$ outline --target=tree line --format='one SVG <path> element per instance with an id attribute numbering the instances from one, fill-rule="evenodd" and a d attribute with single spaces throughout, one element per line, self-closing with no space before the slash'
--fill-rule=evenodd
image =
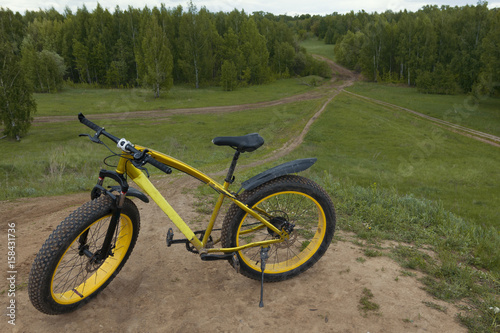
<path id="1" fill-rule="evenodd" d="M 410 86 L 416 86 L 421 92 L 446 94 L 465 93 L 475 93 L 485 95 L 500 93 L 500 10 L 496 9 L 489 10 L 486 2 L 480 2 L 475 6 L 451 7 L 426 6 L 415 12 L 401 11 L 396 13 L 391 11 L 369 14 L 363 11 L 356 13 L 352 12 L 342 15 L 336 13 L 322 17 L 303 17 L 298 23 L 300 29 L 312 32 L 326 43 L 335 45 L 335 57 L 339 63 L 363 73 L 367 79 L 379 82 L 403 82 Z"/>
<path id="2" fill-rule="evenodd" d="M 98 5 L 91 13 L 84 6 L 73 13 L 68 9 L 62 14 L 54 10 L 28 12 L 20 19 L 17 43 L 22 64 L 29 82 L 37 92 L 58 91 L 64 79 L 107 87 L 134 87 L 140 85 L 152 87 L 156 94 L 161 86 L 170 87 L 173 82 L 190 84 L 194 86 L 219 84 L 229 90 L 237 84 L 259 84 L 275 79 L 293 75 L 328 74 L 327 68 L 309 56 L 299 47 L 293 30 L 273 16 L 268 17 L 262 13 L 247 14 L 236 10 L 229 13 L 211 13 L 205 8 L 199 9 L 191 3 L 185 10 L 182 6 L 173 8 L 159 7 L 138 9 L 130 7 L 123 11 L 117 6 L 112 13 Z"/>

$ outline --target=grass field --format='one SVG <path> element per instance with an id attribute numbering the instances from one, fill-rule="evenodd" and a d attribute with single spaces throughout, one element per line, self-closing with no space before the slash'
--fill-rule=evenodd
<path id="1" fill-rule="evenodd" d="M 195 89 L 185 86 L 174 86 L 169 92 L 163 92 L 160 98 L 154 99 L 152 91 L 144 89 L 101 89 L 82 86 L 66 87 L 58 94 L 34 94 L 38 105 L 36 116 L 75 115 L 81 112 L 85 114 L 108 113 L 116 113 L 134 111 L 141 111 L 162 109 L 189 108 L 243 104 L 274 100 L 310 91 L 313 88 L 302 83 L 307 82 L 307 78 L 296 79 L 292 78 L 275 81 L 265 85 L 241 87 L 231 92 L 223 92 L 220 87 L 214 87 L 199 89 Z"/>
<path id="2" fill-rule="evenodd" d="M 445 130 L 410 115 L 395 111 L 343 94 L 335 99 L 329 106 L 321 122 L 317 122 L 308 135 L 302 151 L 321 156 L 319 168 L 326 170 L 336 177 L 352 179 L 361 186 L 371 186 L 376 183 L 380 187 L 396 189 L 402 193 L 412 193 L 416 196 L 442 202 L 445 208 L 463 217 L 473 219 L 476 223 L 488 226 L 498 226 L 498 207 L 500 207 L 500 174 L 499 170 L 500 156 L 498 148 L 468 138 Z"/>
<path id="3" fill-rule="evenodd" d="M 498 136 L 500 136 L 500 98 L 496 97 L 484 97 L 476 98 L 466 95 L 443 95 L 421 94 L 415 88 L 363 82 L 359 82 L 346 90 L 362 95 L 384 101 L 414 110 L 431 116 L 440 119 Z"/>
<path id="4" fill-rule="evenodd" d="M 500 316 L 496 311 L 500 305 L 498 298 L 500 291 L 500 238 L 498 222 L 498 208 L 500 204 L 500 180 L 498 148 L 447 131 L 427 122 L 342 93 L 330 103 L 319 121 L 314 123 L 303 144 L 290 157 L 317 156 L 318 161 L 310 175 L 323 184 L 333 198 L 338 215 L 338 229 L 355 232 L 369 257 L 370 253 L 380 253 L 380 239 L 396 240 L 406 243 L 390 250 L 390 255 L 406 269 L 423 271 L 426 275 L 420 279 L 426 290 L 437 298 L 451 302 L 465 301 L 458 319 L 472 332 L 498 332 Z M 438 255 L 434 258 L 420 249 L 429 247 Z"/>
<path id="5" fill-rule="evenodd" d="M 311 54 L 317 54 L 325 57 L 333 61 L 335 61 L 334 56 L 334 45 L 329 44 L 325 44 L 323 41 L 319 40 L 316 38 L 311 38 L 301 42 L 300 45 L 305 48 L 306 48 L 307 52 Z"/>

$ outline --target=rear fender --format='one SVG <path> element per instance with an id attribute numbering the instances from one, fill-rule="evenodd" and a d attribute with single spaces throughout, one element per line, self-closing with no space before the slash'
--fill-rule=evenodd
<path id="1" fill-rule="evenodd" d="M 243 182 L 240 189 L 239 188 L 238 193 L 243 189 L 248 191 L 253 189 L 264 183 L 269 181 L 273 179 L 287 174 L 291 174 L 300 172 L 305 170 L 312 166 L 317 160 L 316 158 L 306 158 L 292 161 L 282 164 L 267 170 Z"/>

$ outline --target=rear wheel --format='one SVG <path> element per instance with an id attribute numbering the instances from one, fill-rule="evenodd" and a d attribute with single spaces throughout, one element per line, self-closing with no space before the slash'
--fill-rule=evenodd
<path id="1" fill-rule="evenodd" d="M 298 176 L 286 176 L 277 178 L 241 195 L 238 199 L 257 211 L 276 227 L 280 230 L 286 230 L 290 237 L 279 243 L 270 244 L 269 255 L 264 273 L 264 281 L 281 281 L 295 276 L 305 271 L 318 261 L 328 248 L 332 240 L 335 227 L 335 214 L 333 205 L 328 195 L 319 185 L 308 179 Z M 229 210 L 223 223 L 222 240 L 224 247 L 236 247 L 250 243 L 280 238 L 273 231 L 234 204 Z M 240 265 L 240 271 L 243 275 L 257 280 L 261 279 L 260 256 L 260 247 L 251 247 L 237 252 Z"/>
<path id="2" fill-rule="evenodd" d="M 28 290 L 30 299 L 33 305 L 40 311 L 47 314 L 60 314 L 72 311 L 84 304 L 101 292 L 113 279 L 125 264 L 133 249 L 139 233 L 140 221 L 138 209 L 131 200 L 125 199 L 120 218 L 111 245 L 110 255 L 104 260 L 96 260 L 96 256 L 101 248 L 112 216 L 112 199 L 107 196 L 102 196 L 85 204 L 71 214 L 54 230 L 40 250 L 32 266 L 29 279 Z"/>

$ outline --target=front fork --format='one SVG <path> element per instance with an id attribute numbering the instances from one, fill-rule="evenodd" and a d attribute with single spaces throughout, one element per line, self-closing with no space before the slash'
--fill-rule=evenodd
<path id="1" fill-rule="evenodd" d="M 89 231 L 91 229 L 87 229 L 80 237 L 79 240 L 79 244 L 80 255 L 84 255 L 90 258 L 90 262 L 94 264 L 100 264 L 105 261 L 108 256 L 113 256 L 112 249 L 112 241 L 118 225 L 120 219 L 121 211 L 123 207 L 126 195 L 126 193 L 122 186 L 122 190 L 119 196 L 110 196 L 114 199 L 112 205 L 112 217 L 110 222 L 101 248 L 94 253 L 91 252 L 87 243 Z M 99 177 L 98 186 L 102 188 L 102 186 L 104 179 L 103 177 Z"/>

